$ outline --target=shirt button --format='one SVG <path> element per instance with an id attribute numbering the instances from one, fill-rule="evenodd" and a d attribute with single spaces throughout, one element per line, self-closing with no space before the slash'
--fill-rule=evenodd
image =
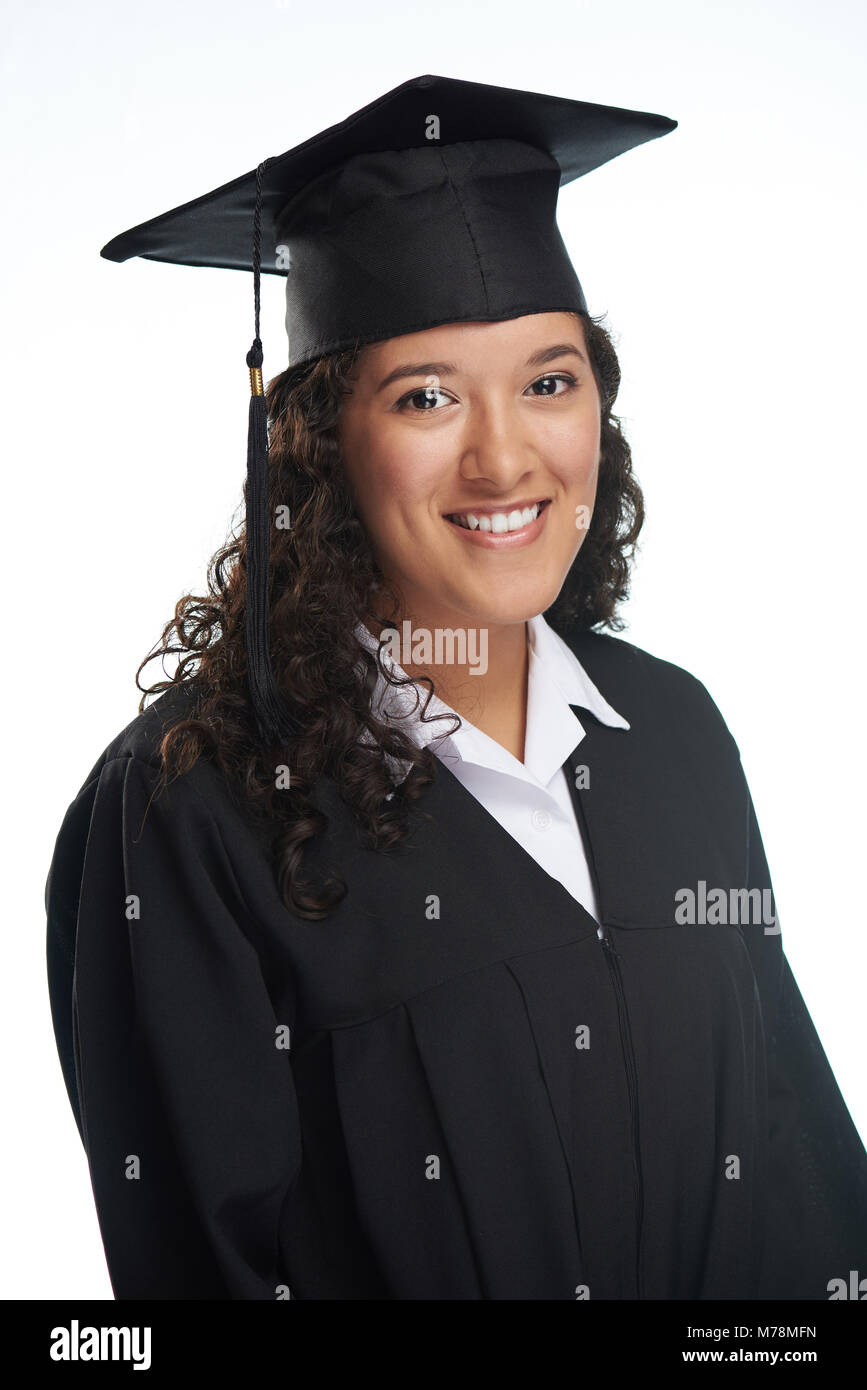
<path id="1" fill-rule="evenodd" d="M 546 809 L 538 808 L 532 812 L 531 819 L 534 828 L 541 831 L 546 830 L 551 824 L 552 816 Z"/>

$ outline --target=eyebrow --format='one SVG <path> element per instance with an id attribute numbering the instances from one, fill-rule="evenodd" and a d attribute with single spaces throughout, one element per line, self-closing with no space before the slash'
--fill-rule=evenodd
<path id="1" fill-rule="evenodd" d="M 455 364 L 447 361 L 402 364 L 386 376 L 376 389 L 377 394 L 396 381 L 407 377 L 435 375 L 442 377 L 456 374 L 458 370 Z M 577 347 L 570 343 L 554 344 L 533 354 L 527 359 L 526 366 L 531 367 L 543 365 L 555 359 L 568 355 L 578 356 L 587 366 L 587 359 Z"/>

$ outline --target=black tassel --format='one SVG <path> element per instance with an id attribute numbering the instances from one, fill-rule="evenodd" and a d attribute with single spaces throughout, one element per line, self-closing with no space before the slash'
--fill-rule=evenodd
<path id="1" fill-rule="evenodd" d="M 246 505 L 246 645 L 249 694 L 260 735 L 268 745 L 284 742 L 293 725 L 277 688 L 270 662 L 269 621 L 270 516 L 268 493 L 268 443 L 267 414 L 262 375 L 263 352 L 259 332 L 260 302 L 261 186 L 263 171 L 270 159 L 257 167 L 257 180 L 253 254 L 255 322 L 255 338 L 245 360 L 250 370 L 251 391 L 248 426 Z"/>

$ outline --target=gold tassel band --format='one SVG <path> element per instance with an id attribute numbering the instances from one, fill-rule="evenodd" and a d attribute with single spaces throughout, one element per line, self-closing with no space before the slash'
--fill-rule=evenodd
<path id="1" fill-rule="evenodd" d="M 264 394 L 263 387 L 262 371 L 260 367 L 249 367 L 251 386 L 251 395 L 256 396 L 260 396 Z"/>

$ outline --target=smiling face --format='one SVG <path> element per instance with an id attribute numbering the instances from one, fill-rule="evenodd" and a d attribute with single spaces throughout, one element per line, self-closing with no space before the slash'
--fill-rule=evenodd
<path id="1" fill-rule="evenodd" d="M 391 339 L 363 348 L 339 418 L 338 431 L 348 482 L 381 569 L 403 596 L 403 616 L 419 626 L 488 627 L 518 623 L 545 611 L 557 597 L 584 538 L 595 500 L 600 452 L 601 405 L 581 322 L 569 313 L 539 313 L 496 323 L 449 324 Z"/>

